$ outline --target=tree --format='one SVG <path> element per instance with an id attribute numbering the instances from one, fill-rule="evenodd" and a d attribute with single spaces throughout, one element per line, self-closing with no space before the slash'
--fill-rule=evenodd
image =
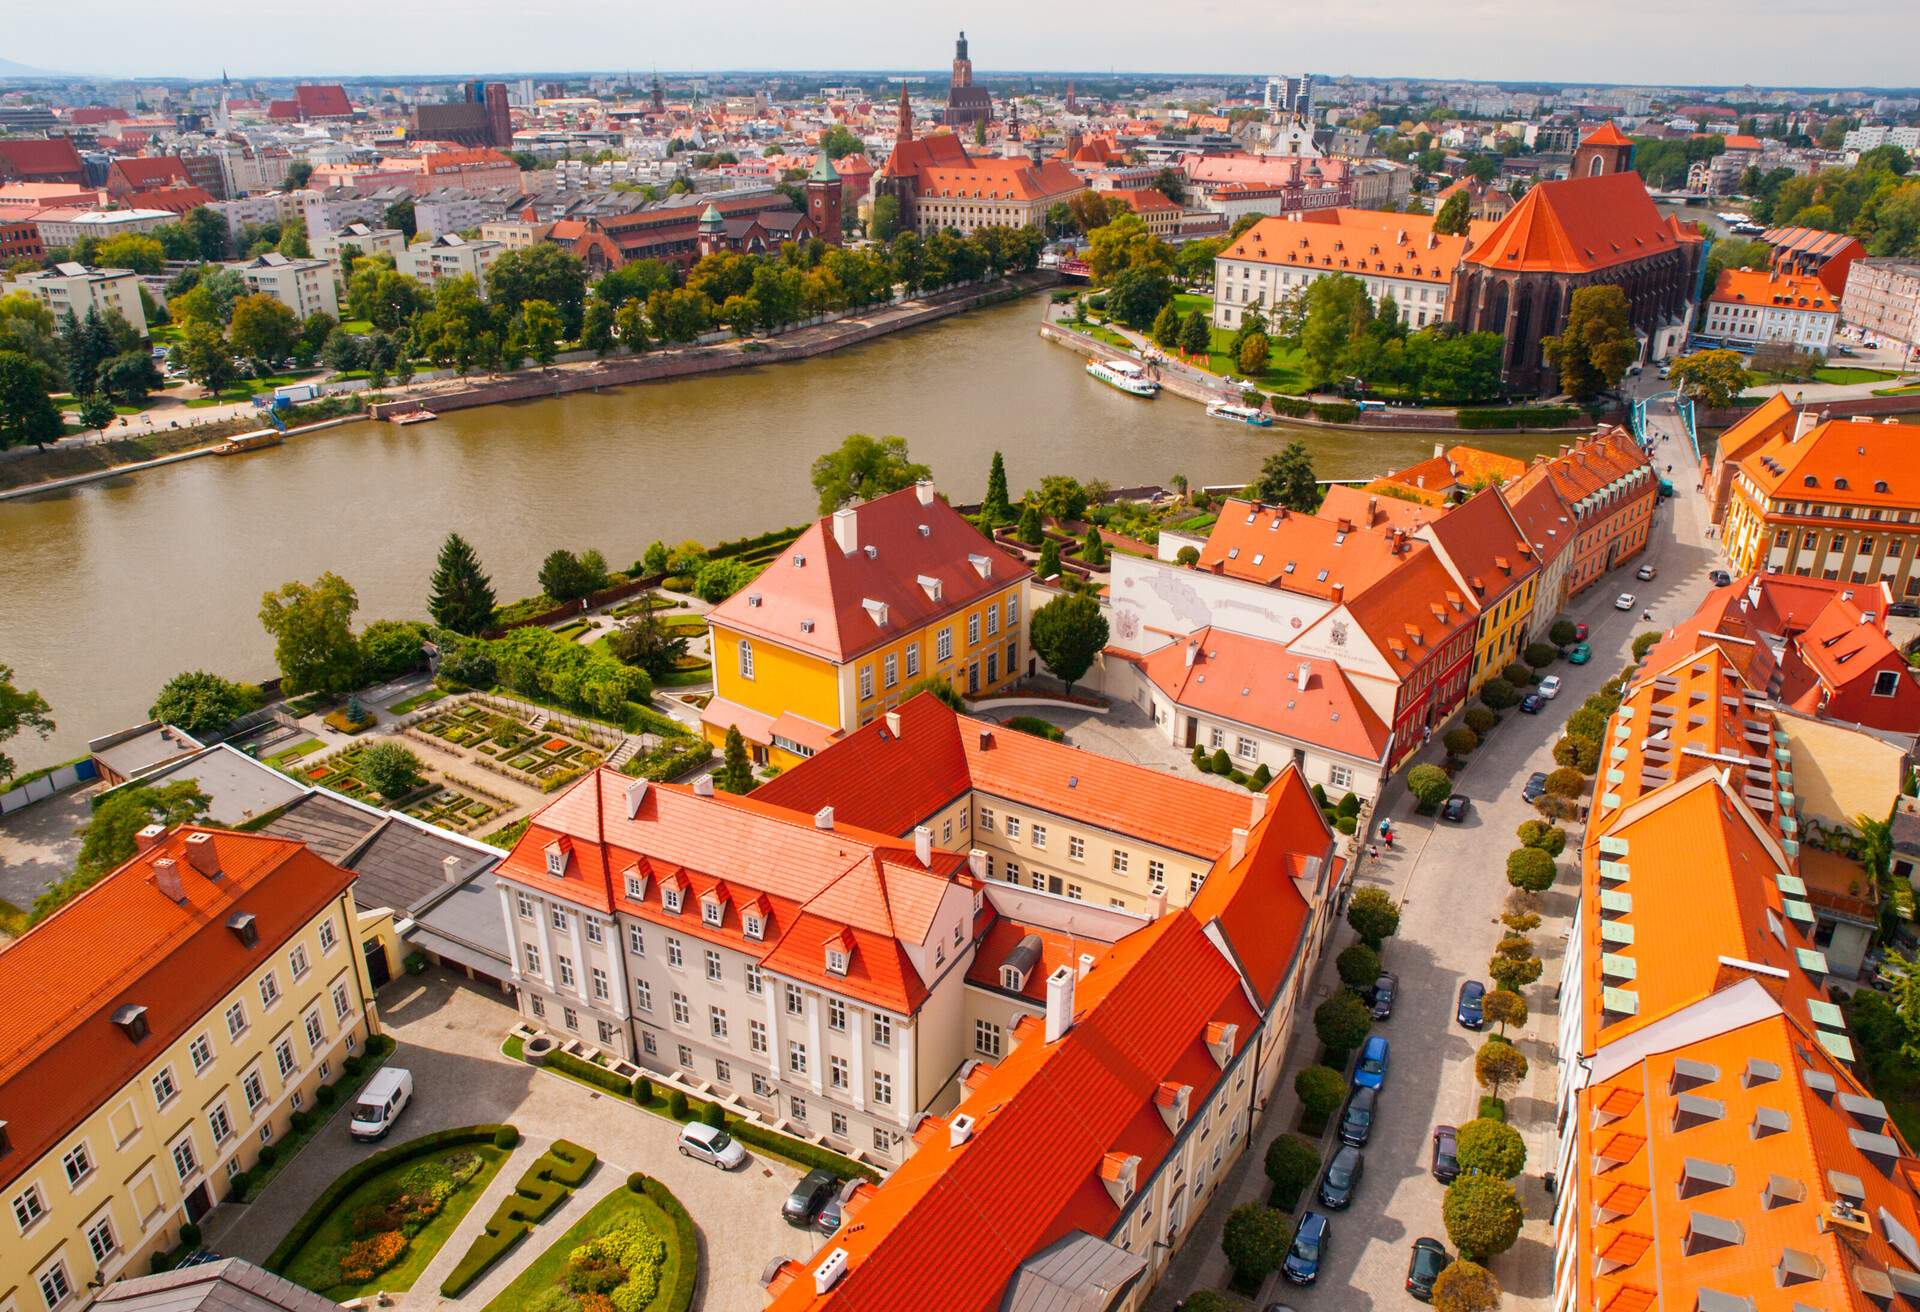
<path id="1" fill-rule="evenodd" d="M 1385 939 L 1397 934 L 1400 920 L 1400 910 L 1389 894 L 1383 889 L 1368 887 L 1356 891 L 1349 903 L 1346 915 L 1347 922 L 1365 944 L 1378 951 Z"/>
<path id="2" fill-rule="evenodd" d="M 51 399 L 53 377 L 46 367 L 26 354 L 14 351 L 0 351 L 0 449 L 31 443 L 43 449 L 47 443 L 58 440 L 65 428 L 60 412 Z"/>
<path id="3" fill-rule="evenodd" d="M 412 751 L 396 742 L 383 742 L 368 747 L 361 754 L 354 768 L 355 777 L 389 802 L 402 798 L 419 788 L 424 780 L 424 767 L 419 757 Z"/>
<path id="4" fill-rule="evenodd" d="M 704 601 L 716 604 L 727 599 L 746 586 L 757 576 L 758 569 L 738 559 L 723 559 L 703 562 L 694 575 L 693 593 Z"/>
<path id="5" fill-rule="evenodd" d="M 1343 983 L 1351 988 L 1360 989 L 1369 987 L 1378 979 L 1381 968 L 1381 957 L 1377 950 L 1362 942 L 1355 942 L 1339 953 L 1336 962 L 1336 969 Z"/>
<path id="6" fill-rule="evenodd" d="M 577 601 L 605 586 L 607 578 L 603 563 L 596 569 L 588 557 L 598 558 L 598 553 L 591 551 L 578 556 L 568 549 L 554 549 L 544 560 L 537 576 L 544 593 L 558 603 Z"/>
<path id="7" fill-rule="evenodd" d="M 102 364 L 96 375 L 97 385 L 110 402 L 143 407 L 151 393 L 165 387 L 165 379 L 156 365 L 150 351 L 136 348 L 114 356 Z"/>
<path id="8" fill-rule="evenodd" d="M 1501 1289 L 1497 1280 L 1487 1268 L 1464 1258 L 1453 1260 L 1436 1278 L 1430 1299 L 1437 1312 L 1497 1312 L 1501 1304 Z"/>
<path id="9" fill-rule="evenodd" d="M 1265 1153 L 1264 1170 L 1272 1184 L 1274 1194 L 1280 1198 L 1295 1198 L 1315 1180 L 1321 1164 L 1320 1152 L 1315 1144 L 1299 1135 L 1281 1134 L 1271 1141 Z"/>
<path id="10" fill-rule="evenodd" d="M 66 363 L 64 346 L 54 314 L 31 293 L 13 292 L 0 297 L 0 352 L 16 352 L 30 357 L 45 367 L 56 384 L 63 378 Z"/>
<path id="11" fill-rule="evenodd" d="M 981 509 L 989 524 L 996 526 L 1011 522 L 1013 517 L 1009 499 L 1007 478 L 1002 453 L 997 450 L 992 455 L 986 493 Z"/>
<path id="12" fill-rule="evenodd" d="M 1496 711 L 1510 708 L 1518 704 L 1523 696 L 1513 683 L 1503 677 L 1497 676 L 1488 680 L 1481 688 L 1480 696 L 1483 703 Z"/>
<path id="13" fill-rule="evenodd" d="M 1300 348 L 1310 384 L 1319 389 L 1339 379 L 1342 356 L 1371 321 L 1374 313 L 1363 282 L 1349 275 L 1332 274 L 1314 280 L 1301 296 L 1301 329 Z"/>
<path id="14" fill-rule="evenodd" d="M 1097 524 L 1089 524 L 1081 550 L 1081 559 L 1086 564 L 1097 568 L 1106 565 L 1109 560 L 1109 553 Z"/>
<path id="15" fill-rule="evenodd" d="M 426 288 L 414 279 L 395 270 L 389 257 L 371 257 L 357 262 L 348 282 L 348 305 L 351 316 L 368 320 L 375 328 L 390 332 L 403 328 L 432 299 Z"/>
<path id="16" fill-rule="evenodd" d="M 818 495 L 818 511 L 825 515 L 855 500 L 870 500 L 911 485 L 930 476 L 930 467 L 910 460 L 906 439 L 894 435 L 876 439 L 861 432 L 849 435 L 839 447 L 816 458 L 811 469 L 811 484 Z"/>
<path id="17" fill-rule="evenodd" d="M 1540 958 L 1531 954 L 1530 949 L 1527 955 L 1496 955 L 1489 961 L 1488 972 L 1499 988 L 1516 991 L 1538 981 L 1543 969 Z"/>
<path id="18" fill-rule="evenodd" d="M 228 339 L 233 350 L 265 366 L 277 364 L 290 354 L 300 334 L 300 323 L 294 312 L 270 294 L 257 293 L 240 298 L 234 304 Z"/>
<path id="19" fill-rule="evenodd" d="M 736 726 L 729 726 L 725 736 L 724 763 L 714 776 L 715 785 L 728 793 L 743 794 L 750 792 L 755 785 L 752 766 L 741 734 Z"/>
<path id="20" fill-rule="evenodd" d="M 1564 619 L 1554 621 L 1549 631 L 1549 639 L 1557 647 L 1563 647 L 1571 645 L 1576 639 L 1577 629 L 1573 621 Z"/>
<path id="21" fill-rule="evenodd" d="M 1124 269 L 1114 276 L 1105 295 L 1109 315 L 1129 327 L 1143 329 L 1151 325 L 1162 310 L 1171 308 L 1174 288 L 1163 266 L 1148 264 Z"/>
<path id="22" fill-rule="evenodd" d="M 1556 858 L 1564 851 L 1567 836 L 1565 830 L 1540 819 L 1530 819 L 1517 826 L 1516 834 L 1524 847 L 1537 848 Z"/>
<path id="23" fill-rule="evenodd" d="M 1323 1122 L 1339 1108 L 1347 1093 L 1347 1084 L 1340 1072 L 1324 1065 L 1313 1065 L 1302 1069 L 1296 1076 L 1293 1088 L 1306 1114 L 1311 1120 Z"/>
<path id="24" fill-rule="evenodd" d="M 13 668 L 0 663 L 0 744 L 4 744 L 24 730 L 32 730 L 43 740 L 56 728 L 48 703 L 37 691 L 15 687 Z M 0 751 L 0 784 L 10 781 L 16 773 L 16 764 L 10 756 Z"/>
<path id="25" fill-rule="evenodd" d="M 583 347 L 593 351 L 598 358 L 604 358 L 612 351 L 615 340 L 615 308 L 596 293 L 588 297 L 584 307 L 580 340 Z"/>
<path id="26" fill-rule="evenodd" d="M 1561 333 L 1543 340 L 1544 357 L 1559 370 L 1560 389 L 1577 400 L 1588 400 L 1603 391 L 1616 387 L 1640 349 L 1631 325 L 1629 307 L 1624 290 L 1615 284 L 1602 283 L 1577 289 L 1570 300 L 1566 323 Z"/>
<path id="27" fill-rule="evenodd" d="M 1453 790 L 1451 780 L 1444 771 L 1430 764 L 1415 765 L 1408 773 L 1406 782 L 1408 789 L 1417 800 L 1422 814 L 1430 814 L 1451 795 Z"/>
<path id="28" fill-rule="evenodd" d="M 1240 343 L 1236 355 L 1236 363 L 1241 373 L 1249 377 L 1264 373 L 1270 364 L 1272 351 L 1270 340 L 1266 333 L 1257 331 L 1250 334 Z"/>
<path id="29" fill-rule="evenodd" d="M 1432 225 L 1432 232 L 1443 235 L 1466 235 L 1472 214 L 1472 199 L 1464 187 L 1450 195 L 1436 213 Z"/>
<path id="30" fill-rule="evenodd" d="M 1130 211 L 1123 211 L 1089 233 L 1087 254 L 1090 276 L 1096 285 L 1109 286 L 1127 270 L 1157 270 L 1164 276 L 1173 269 L 1172 252 L 1165 242 L 1149 232 L 1143 219 Z M 1101 193 L 1089 191 L 1069 202 L 1071 207 L 1083 198 L 1098 198 Z"/>
<path id="31" fill-rule="evenodd" d="M 162 273 L 167 256 L 162 242 L 148 235 L 131 233 L 102 241 L 96 250 L 94 263 L 99 267 L 129 269 L 136 273 L 150 276 Z"/>
<path id="32" fill-rule="evenodd" d="M 1070 697 L 1074 685 L 1086 672 L 1095 657 L 1106 645 L 1109 634 L 1108 622 L 1101 613 L 1097 599 L 1085 592 L 1058 596 L 1032 613 L 1029 625 L 1029 636 L 1033 650 L 1054 674 L 1062 679 Z"/>
<path id="33" fill-rule="evenodd" d="M 1588 786 L 1579 768 L 1561 767 L 1549 773 L 1545 782 L 1546 794 L 1570 799 L 1578 797 Z"/>
<path id="34" fill-rule="evenodd" d="M 440 550 L 430 584 L 429 612 L 436 624 L 464 635 L 476 635 L 491 625 L 495 604 L 495 595 L 488 577 L 471 545 L 456 532 L 450 532 Z"/>
<path id="35" fill-rule="evenodd" d="M 1229 1213 L 1223 1229 L 1221 1247 L 1234 1272 L 1234 1283 L 1243 1288 L 1257 1288 L 1282 1262 L 1291 1239 L 1289 1220 L 1284 1213 L 1257 1202 L 1249 1202 L 1236 1207 Z"/>
<path id="36" fill-rule="evenodd" d="M 1670 369 L 1671 380 L 1682 393 L 1709 408 L 1726 408 L 1755 380 L 1746 369 L 1743 357 L 1733 350 L 1706 350 L 1679 357 Z"/>
<path id="37" fill-rule="evenodd" d="M 172 827 L 204 819 L 211 800 L 193 780 L 182 780 L 157 786 L 137 783 L 110 791 L 94 809 L 86 827 L 74 873 L 39 895 L 32 908 L 32 919 L 37 922 L 137 853 L 137 834 L 152 823 Z"/>
<path id="38" fill-rule="evenodd" d="M 416 621 L 378 620 L 368 625 L 359 638 L 362 678 L 368 681 L 383 681 L 396 678 L 419 669 L 425 660 L 426 626 Z"/>
<path id="39" fill-rule="evenodd" d="M 1324 495 L 1316 479 L 1309 451 L 1301 442 L 1293 441 L 1279 452 L 1269 455 L 1264 461 L 1259 475 L 1247 490 L 1249 496 L 1262 504 L 1280 506 L 1301 513 L 1312 513 L 1319 505 Z"/>
<path id="40" fill-rule="evenodd" d="M 930 695 L 956 712 L 964 713 L 967 708 L 963 697 L 949 679 L 936 676 L 928 676 L 909 686 L 906 696 L 907 700 L 923 693 Z"/>
<path id="41" fill-rule="evenodd" d="M 555 357 L 563 326 L 560 312 L 551 304 L 541 299 L 532 299 L 523 303 L 520 312 L 520 321 L 523 338 L 533 359 L 543 367 L 551 365 Z"/>
<path id="42" fill-rule="evenodd" d="M 1471 1120 L 1458 1131 L 1456 1157 L 1462 1170 L 1479 1172 L 1502 1179 L 1511 1179 L 1521 1174 L 1525 1167 L 1527 1154 L 1523 1138 L 1514 1128 L 1502 1121 L 1486 1118 Z"/>
<path id="43" fill-rule="evenodd" d="M 1181 333 L 1181 322 L 1171 299 L 1162 307 L 1154 319 L 1151 330 L 1151 335 L 1155 343 L 1165 350 L 1175 350 L 1179 348 Z"/>
<path id="44" fill-rule="evenodd" d="M 1551 888 L 1557 877 L 1557 868 L 1553 857 L 1543 850 L 1533 847 L 1522 847 L 1511 851 L 1507 861 L 1507 878 L 1513 886 L 1539 892 Z"/>
<path id="45" fill-rule="evenodd" d="M 199 258 L 205 261 L 218 261 L 226 258 L 229 252 L 230 233 L 224 218 L 208 206 L 197 206 L 181 218 L 180 225 L 192 240 Z"/>
<path id="46" fill-rule="evenodd" d="M 164 685 L 148 712 L 151 719 L 172 725 L 197 738 L 216 733 L 233 720 L 259 705 L 259 690 L 230 681 L 213 673 L 197 670 L 177 674 Z"/>
<path id="47" fill-rule="evenodd" d="M 188 324 L 181 339 L 170 351 L 169 359 L 210 396 L 216 395 L 235 381 L 239 375 L 229 347 L 217 324 L 200 321 Z"/>
<path id="48" fill-rule="evenodd" d="M 666 625 L 655 610 L 647 609 L 615 630 L 608 636 L 608 650 L 619 661 L 645 669 L 656 682 L 669 673 L 686 653 L 688 645 L 684 630 L 677 630 Z"/>
<path id="49" fill-rule="evenodd" d="M 330 694 L 344 693 L 359 683 L 360 650 L 349 625 L 358 600 L 351 586 L 337 575 L 327 571 L 312 586 L 295 580 L 263 595 L 260 618 L 264 628 L 275 640 L 275 655 L 286 692 L 317 691 Z"/>
<path id="50" fill-rule="evenodd" d="M 1483 1011 L 1486 1018 L 1499 1024 L 1502 1036 L 1509 1025 L 1520 1027 L 1526 1024 L 1529 1014 L 1526 1002 L 1520 994 L 1509 989 L 1497 988 L 1483 998 Z"/>
<path id="51" fill-rule="evenodd" d="M 1448 1186 L 1443 1203 L 1443 1218 L 1450 1238 L 1462 1257 L 1483 1261 L 1507 1250 L 1517 1240 L 1524 1218 L 1523 1210 L 1511 1186 L 1504 1180 L 1489 1175 L 1463 1174 Z"/>
<path id="52" fill-rule="evenodd" d="M 900 231 L 901 210 L 898 198 L 890 192 L 880 195 L 875 199 L 871 208 L 869 224 L 869 237 L 876 242 L 891 242 Z"/>
<path id="53" fill-rule="evenodd" d="M 487 301 L 508 318 L 519 317 L 528 301 L 543 301 L 558 311 L 562 326 L 559 336 L 569 339 L 579 336 L 585 291 L 585 270 L 580 259 L 562 246 L 546 241 L 502 253 L 486 271 Z"/>
<path id="54" fill-rule="evenodd" d="M 1179 344 L 1181 351 L 1190 356 L 1207 357 L 1211 349 L 1212 333 L 1210 324 L 1203 310 L 1196 309 L 1188 314 L 1181 327 Z"/>
<path id="55" fill-rule="evenodd" d="M 1480 741 L 1478 735 L 1464 725 L 1448 731 L 1443 736 L 1443 743 L 1449 755 L 1457 757 L 1467 756 L 1476 749 Z"/>
<path id="56" fill-rule="evenodd" d="M 1353 992 L 1343 989 L 1333 993 L 1316 1008 L 1314 1015 L 1315 1032 L 1324 1046 L 1331 1051 L 1342 1053 L 1352 1051 L 1366 1039 L 1371 1023 L 1371 1011 Z"/>
<path id="57" fill-rule="evenodd" d="M 84 428 L 102 432 L 115 418 L 115 408 L 111 399 L 100 393 L 79 399 L 77 413 L 79 421 Z"/>

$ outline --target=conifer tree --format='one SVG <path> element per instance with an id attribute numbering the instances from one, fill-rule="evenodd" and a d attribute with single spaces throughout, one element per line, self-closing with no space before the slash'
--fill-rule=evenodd
<path id="1" fill-rule="evenodd" d="M 997 526 L 1011 522 L 1014 517 L 1011 509 L 1006 475 L 1002 453 L 996 449 L 992 457 L 986 493 L 981 509 L 990 524 Z"/>
<path id="2" fill-rule="evenodd" d="M 736 794 L 745 794 L 754 788 L 753 770 L 748 756 L 743 737 L 736 726 L 730 726 L 725 737 L 724 752 L 724 762 L 715 779 L 716 784 L 725 791 Z"/>
<path id="3" fill-rule="evenodd" d="M 495 605 L 495 597 L 491 584 L 470 544 L 456 532 L 450 534 L 440 550 L 432 580 L 429 607 L 430 613 L 437 624 L 463 634 L 475 635 L 490 626 Z"/>

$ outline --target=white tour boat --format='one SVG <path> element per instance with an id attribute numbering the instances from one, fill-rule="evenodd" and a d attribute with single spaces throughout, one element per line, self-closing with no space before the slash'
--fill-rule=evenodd
<path id="1" fill-rule="evenodd" d="M 1092 376 L 1120 390 L 1136 396 L 1153 397 L 1159 389 L 1160 384 L 1148 377 L 1142 365 L 1128 360 L 1094 360 L 1087 365 L 1086 370 Z"/>
<path id="2" fill-rule="evenodd" d="M 1221 401 L 1207 405 L 1206 414 L 1210 417 L 1260 427 L 1272 426 L 1272 419 L 1256 407 Z"/>

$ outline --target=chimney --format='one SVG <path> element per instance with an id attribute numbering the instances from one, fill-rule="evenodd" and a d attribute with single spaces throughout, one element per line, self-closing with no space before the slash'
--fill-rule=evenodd
<path id="1" fill-rule="evenodd" d="M 1237 863 L 1245 856 L 1249 831 L 1243 827 L 1234 827 L 1231 831 L 1230 856 L 1230 863 Z"/>
<path id="2" fill-rule="evenodd" d="M 1301 662 L 1298 667 L 1296 673 L 1296 679 L 1299 690 L 1304 692 L 1308 689 L 1311 671 L 1311 665 L 1306 662 Z"/>
<path id="3" fill-rule="evenodd" d="M 830 805 L 821 807 L 814 815 L 814 824 L 817 830 L 832 830 L 834 826 L 834 808 Z"/>
<path id="4" fill-rule="evenodd" d="M 1371 526 L 1377 518 L 1378 514 L 1378 496 L 1369 496 L 1367 506 L 1367 515 L 1368 525 Z"/>
<path id="5" fill-rule="evenodd" d="M 1071 1026 L 1073 1018 L 1076 976 L 1072 967 L 1062 964 L 1048 976 L 1047 983 L 1044 1040 L 1050 1044 L 1063 1037 Z"/>
<path id="6" fill-rule="evenodd" d="M 1185 665 L 1190 668 L 1196 663 L 1200 648 L 1198 640 L 1189 640 L 1185 652 Z"/>
<path id="7" fill-rule="evenodd" d="M 166 832 L 166 828 L 159 824 L 150 824 L 137 832 L 135 836 L 137 850 L 143 852 L 152 848 L 163 838 Z"/>
<path id="8" fill-rule="evenodd" d="M 897 740 L 901 737 L 901 715 L 896 711 L 887 711 L 884 717 L 886 729 L 890 736 Z"/>
<path id="9" fill-rule="evenodd" d="M 1344 595 L 1344 585 L 1340 583 L 1333 583 L 1330 590 L 1332 602 L 1337 605 L 1342 604 Z"/>
<path id="10" fill-rule="evenodd" d="M 649 780 L 637 779 L 626 785 L 625 794 L 626 812 L 629 820 L 635 819 L 649 788 Z"/>
<path id="11" fill-rule="evenodd" d="M 1795 443 L 1807 435 L 1818 422 L 1817 416 L 1810 409 L 1802 409 L 1796 417 L 1795 423 L 1790 442 Z"/>
<path id="12" fill-rule="evenodd" d="M 949 1121 L 949 1137 L 951 1147 L 958 1147 L 970 1140 L 976 1120 L 969 1114 L 957 1114 Z"/>
<path id="13" fill-rule="evenodd" d="M 968 861 L 970 873 L 977 879 L 984 880 L 987 876 L 988 855 L 984 849 L 974 848 L 969 850 Z"/>
<path id="14" fill-rule="evenodd" d="M 1249 828 L 1257 825 L 1265 816 L 1267 807 L 1268 795 L 1264 792 L 1253 792 L 1250 797 L 1251 805 L 1249 821 Z"/>
<path id="15" fill-rule="evenodd" d="M 460 874 L 463 863 L 460 857 L 452 854 L 443 859 L 442 865 L 444 881 L 449 884 L 455 884 L 460 882 Z"/>
<path id="16" fill-rule="evenodd" d="M 1445 448 L 1443 443 L 1437 442 L 1433 446 L 1432 454 L 1434 458 L 1439 458 L 1443 456 Z"/>
<path id="17" fill-rule="evenodd" d="M 185 851 L 189 864 L 201 875 L 210 880 L 218 879 L 220 875 L 218 855 L 213 844 L 213 835 L 203 832 L 188 835 L 184 843 Z"/>
<path id="18" fill-rule="evenodd" d="M 1078 978 L 1085 978 L 1091 970 L 1095 962 L 1095 956 L 1091 953 L 1081 953 L 1078 958 Z"/>
<path id="19" fill-rule="evenodd" d="M 1562 443 L 1559 447 L 1559 453 L 1562 458 L 1570 455 L 1571 449 L 1568 444 Z"/>
<path id="20" fill-rule="evenodd" d="M 1151 893 L 1147 901 L 1147 915 L 1150 920 L 1156 920 L 1166 913 L 1166 894 L 1162 891 Z"/>
<path id="21" fill-rule="evenodd" d="M 924 867 L 931 867 L 932 831 L 927 825 L 918 825 L 913 831 L 915 855 L 919 863 Z"/>
<path id="22" fill-rule="evenodd" d="M 162 857 L 153 863 L 155 885 L 162 895 L 175 902 L 185 901 L 181 875 L 177 864 L 172 858 Z"/>
<path id="23" fill-rule="evenodd" d="M 814 1270 L 814 1282 L 817 1295 L 825 1295 L 848 1271 L 848 1254 L 846 1249 L 837 1247 L 830 1251 Z"/>
<path id="24" fill-rule="evenodd" d="M 935 488 L 932 479 L 918 479 L 915 485 L 916 496 L 920 505 L 929 506 L 934 502 Z"/>
<path id="25" fill-rule="evenodd" d="M 858 549 L 857 518 L 857 511 L 855 507 L 847 507 L 834 511 L 832 518 L 832 530 L 835 543 L 844 554 L 851 554 Z"/>
<path id="26" fill-rule="evenodd" d="M 993 747 L 994 741 L 992 731 L 985 729 L 979 730 L 978 744 L 981 751 L 989 750 Z"/>
<path id="27" fill-rule="evenodd" d="M 692 786 L 694 795 L 702 797 L 713 797 L 715 792 L 714 783 L 711 774 L 701 776 L 695 780 Z"/>

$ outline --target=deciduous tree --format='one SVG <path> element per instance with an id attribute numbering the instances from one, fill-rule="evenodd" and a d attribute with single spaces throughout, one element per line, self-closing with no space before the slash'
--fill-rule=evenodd
<path id="1" fill-rule="evenodd" d="M 1285 1214 L 1256 1201 L 1236 1206 L 1228 1215 L 1222 1234 L 1222 1250 L 1234 1272 L 1235 1283 L 1243 1288 L 1254 1289 L 1281 1264 L 1291 1239 L 1291 1224 Z"/>
<path id="2" fill-rule="evenodd" d="M 1504 1180 L 1488 1175 L 1463 1174 L 1448 1186 L 1443 1203 L 1443 1217 L 1449 1236 L 1462 1256 L 1476 1260 L 1485 1260 L 1505 1251 L 1517 1240 L 1524 1217 L 1523 1210 L 1510 1185 Z"/>
<path id="3" fill-rule="evenodd" d="M 1377 950 L 1361 942 L 1357 942 L 1342 950 L 1336 959 L 1336 969 L 1343 983 L 1354 989 L 1368 988 L 1378 979 L 1381 968 L 1381 957 Z"/>
<path id="4" fill-rule="evenodd" d="M 930 467 L 911 461 L 905 438 L 893 436 L 877 438 L 859 432 L 848 436 L 839 447 L 815 459 L 811 471 L 811 483 L 818 496 L 819 513 L 826 514 L 856 499 L 868 500 L 912 485 L 919 480 L 930 477 Z"/>
<path id="5" fill-rule="evenodd" d="M 1576 289 L 1570 301 L 1565 328 L 1557 335 L 1543 339 L 1544 358 L 1558 370 L 1561 390 L 1577 400 L 1587 400 L 1618 384 L 1640 349 L 1630 321 L 1630 309 L 1623 288 L 1606 282 Z"/>
<path id="6" fill-rule="evenodd" d="M 1432 229 L 1435 233 L 1445 235 L 1463 235 L 1467 233 L 1472 209 L 1471 197 L 1463 187 L 1442 203 L 1433 220 Z"/>
<path id="7" fill-rule="evenodd" d="M 1524 1139 L 1512 1126 L 1496 1119 L 1480 1118 L 1468 1122 L 1458 1131 L 1456 1157 L 1463 1170 L 1482 1172 L 1503 1179 L 1512 1179 L 1524 1171 L 1527 1155 Z"/>
<path id="8" fill-rule="evenodd" d="M 1322 1122 L 1339 1108 L 1347 1093 L 1347 1084 L 1340 1072 L 1323 1065 L 1313 1065 L 1302 1069 L 1296 1076 L 1293 1088 L 1309 1118 Z"/>
<path id="9" fill-rule="evenodd" d="M 202 670 L 179 673 L 165 684 L 149 709 L 149 718 L 177 727 L 197 738 L 217 732 L 239 716 L 255 708 L 260 700 L 259 690 Z"/>
<path id="10" fill-rule="evenodd" d="M 42 448 L 62 435 L 63 423 L 59 410 L 51 400 L 52 376 L 46 368 L 30 356 L 16 351 L 0 351 L 0 449 L 30 443 Z"/>
<path id="11" fill-rule="evenodd" d="M 24 730 L 30 730 L 44 740 L 56 727 L 47 702 L 36 690 L 18 688 L 14 683 L 14 670 L 10 667 L 0 663 L 0 744 L 4 744 Z M 10 781 L 16 773 L 15 761 L 8 755 L 0 751 L 0 784 Z"/>
<path id="12" fill-rule="evenodd" d="M 1365 1040 L 1371 1025 L 1371 1015 L 1365 1004 L 1351 991 L 1343 989 L 1334 992 L 1316 1007 L 1314 1015 L 1315 1032 L 1324 1046 L 1333 1052 L 1348 1052 L 1356 1048 Z"/>
<path id="13" fill-rule="evenodd" d="M 1318 1174 L 1321 1163 L 1320 1152 L 1315 1144 L 1299 1135 L 1281 1134 L 1271 1141 L 1264 1156 L 1264 1170 L 1272 1184 L 1274 1193 L 1281 1197 L 1295 1197 L 1312 1183 Z"/>
<path id="14" fill-rule="evenodd" d="M 1396 934 L 1400 923 L 1400 911 L 1389 893 L 1380 888 L 1366 887 L 1355 892 L 1350 900 L 1346 915 L 1347 922 L 1364 943 L 1378 951 L 1385 939 Z"/>
<path id="15" fill-rule="evenodd" d="M 1525 1078 L 1528 1071 L 1528 1060 L 1513 1045 L 1499 1038 L 1490 1038 L 1477 1052 L 1475 1060 L 1475 1079 L 1497 1098 L 1503 1088 Z"/>
<path id="16" fill-rule="evenodd" d="M 1501 1286 L 1488 1268 L 1461 1257 L 1449 1264 L 1435 1281 L 1431 1297 L 1436 1312 L 1497 1312 L 1501 1304 Z"/>
<path id="17" fill-rule="evenodd" d="M 1097 599 L 1085 592 L 1060 595 L 1034 611 L 1030 620 L 1030 640 L 1033 650 L 1054 674 L 1063 680 L 1070 696 L 1074 685 L 1086 672 L 1095 657 L 1106 645 L 1109 634 L 1108 622 L 1101 612 Z"/>
<path id="18" fill-rule="evenodd" d="M 316 691 L 338 695 L 358 685 L 360 654 L 350 621 L 358 600 L 351 586 L 337 575 L 327 571 L 312 586 L 295 580 L 263 595 L 260 618 L 264 628 L 275 640 L 275 655 L 286 692 Z"/>
<path id="19" fill-rule="evenodd" d="M 233 350 L 265 366 L 277 365 L 290 354 L 300 334 L 300 322 L 292 310 L 270 294 L 256 293 L 239 298 L 234 304 L 229 334 L 229 342 Z"/>
<path id="20" fill-rule="evenodd" d="M 1682 393 L 1709 408 L 1726 408 L 1755 380 L 1745 367 L 1745 359 L 1733 350 L 1705 350 L 1680 357 L 1671 367 L 1670 379 Z"/>
<path id="21" fill-rule="evenodd" d="M 389 802 L 403 797 L 419 788 L 424 781 L 424 768 L 419 756 L 398 742 L 381 742 L 368 747 L 361 753 L 354 767 L 355 777 Z"/>

